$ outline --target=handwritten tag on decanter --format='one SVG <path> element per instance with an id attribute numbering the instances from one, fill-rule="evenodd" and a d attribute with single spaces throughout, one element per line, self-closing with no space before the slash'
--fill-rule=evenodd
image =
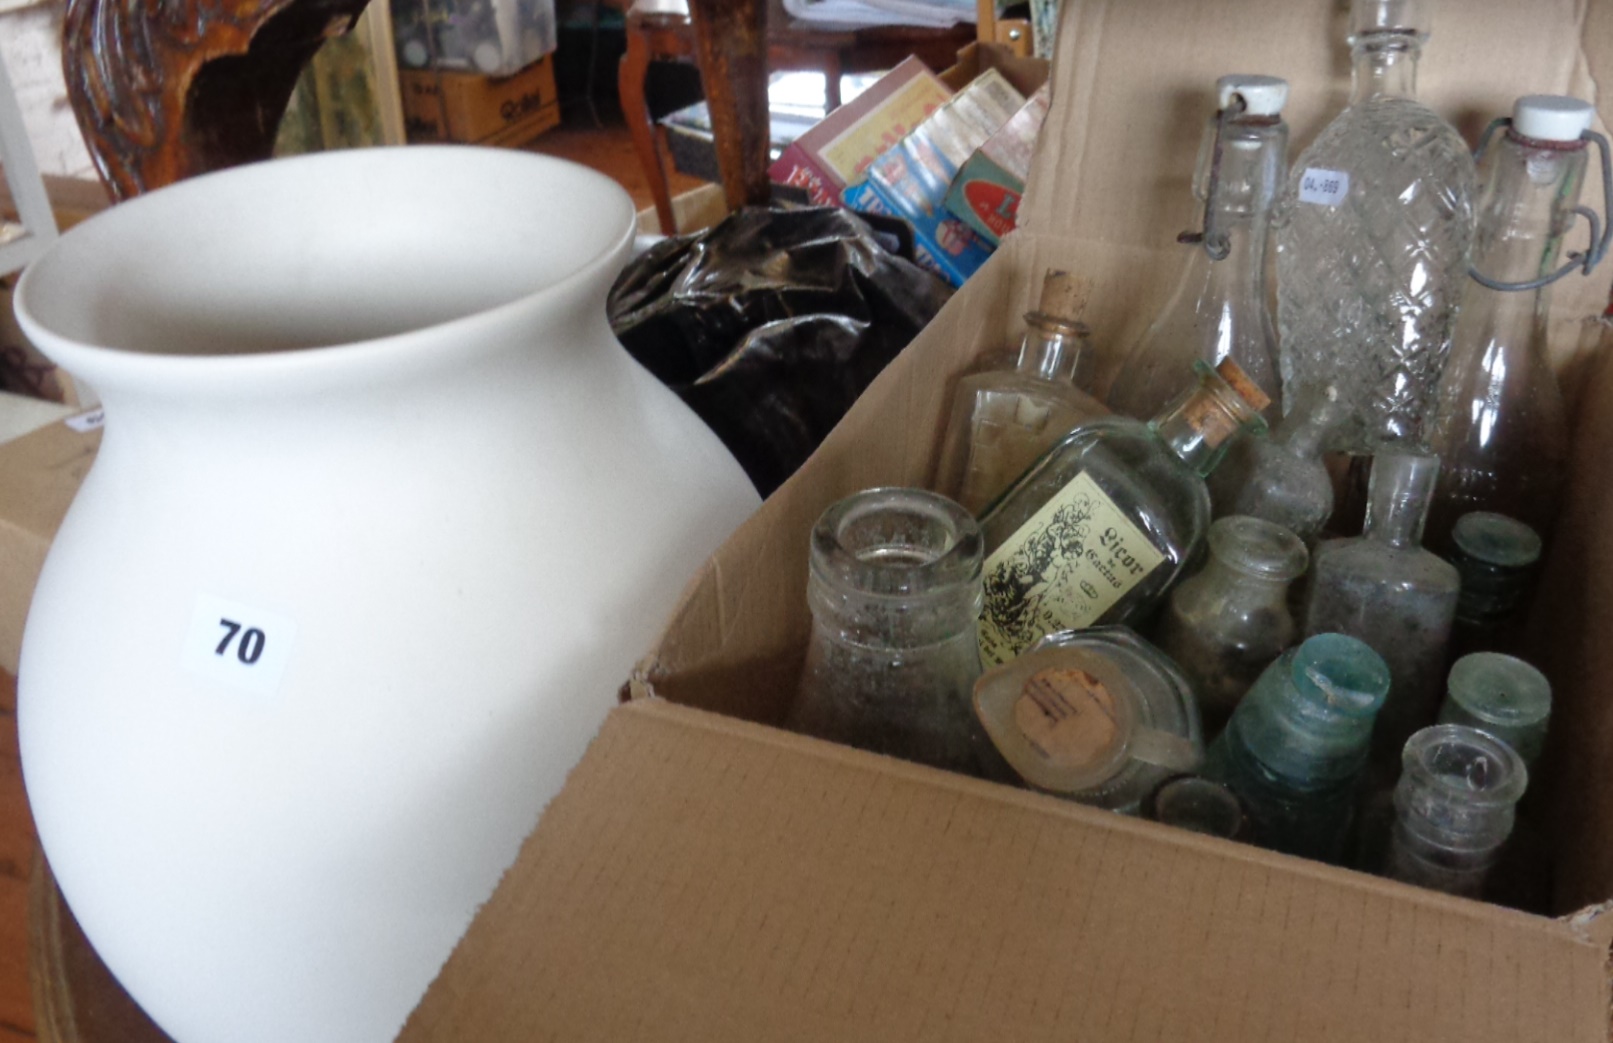
<path id="1" fill-rule="evenodd" d="M 278 691 L 285 668 L 290 658 L 296 633 L 296 625 L 290 618 L 275 612 L 206 594 L 199 594 L 183 649 L 183 665 L 187 672 L 260 696 L 271 697 Z"/>
<path id="2" fill-rule="evenodd" d="M 1308 168 L 1301 174 L 1298 197 L 1301 202 L 1337 207 L 1349 196 L 1350 179 L 1348 172 L 1328 170 L 1319 168 Z"/>
<path id="3" fill-rule="evenodd" d="M 1015 722 L 1030 746 L 1046 760 L 1066 767 L 1079 768 L 1098 760 L 1114 748 L 1119 732 L 1113 696 L 1099 680 L 1089 673 L 1076 669 L 1045 669 L 1026 680 L 1014 707 Z"/>
<path id="4" fill-rule="evenodd" d="M 1069 482 L 989 556 L 985 564 L 985 599 L 979 631 L 982 660 L 988 667 L 1011 660 L 1047 633 L 1090 626 L 1167 559 L 1084 471 Z"/>

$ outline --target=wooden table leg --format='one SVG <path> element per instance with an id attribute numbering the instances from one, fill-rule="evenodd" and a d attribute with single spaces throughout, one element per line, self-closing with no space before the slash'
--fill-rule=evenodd
<path id="1" fill-rule="evenodd" d="M 650 47 L 641 27 L 629 22 L 626 35 L 626 50 L 619 64 L 618 77 L 619 99 L 632 142 L 651 192 L 661 231 L 666 235 L 675 235 L 678 231 L 671 203 L 669 182 L 656 141 L 655 130 L 644 95 L 645 80 L 652 58 Z"/>
<path id="2" fill-rule="evenodd" d="M 691 0 L 690 7 L 696 38 L 698 60 L 711 116 L 719 171 L 729 209 L 768 203 L 771 193 L 767 172 L 769 125 L 767 98 L 767 52 L 765 36 L 766 9 L 762 0 Z"/>

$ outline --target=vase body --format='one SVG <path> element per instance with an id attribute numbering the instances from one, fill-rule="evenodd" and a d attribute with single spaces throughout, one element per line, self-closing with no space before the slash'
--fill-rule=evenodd
<path id="1" fill-rule="evenodd" d="M 19 724 L 25 780 L 42 843 L 67 901 L 110 970 L 175 1040 L 391 1040 L 597 728 L 689 576 L 758 500 L 716 437 L 615 344 L 605 318 L 604 297 L 631 244 L 632 204 L 608 178 L 544 157 L 472 148 L 358 150 L 257 165 L 196 179 L 124 204 L 78 227 L 27 272 L 17 292 L 19 320 L 40 349 L 100 392 L 107 416 L 103 447 L 52 547 L 29 614 L 19 675 Z"/>

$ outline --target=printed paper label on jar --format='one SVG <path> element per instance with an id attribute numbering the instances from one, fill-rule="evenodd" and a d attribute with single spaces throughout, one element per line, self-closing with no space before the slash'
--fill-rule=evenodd
<path id="1" fill-rule="evenodd" d="M 1306 168 L 1301 175 L 1298 196 L 1301 202 L 1337 207 L 1349 196 L 1350 179 L 1348 172 L 1328 170 L 1319 168 Z"/>
<path id="2" fill-rule="evenodd" d="M 981 656 L 986 668 L 1011 660 L 1048 633 L 1089 626 L 1167 559 L 1117 507 L 1085 471 L 1064 486 L 985 561 L 985 598 L 980 627 Z"/>

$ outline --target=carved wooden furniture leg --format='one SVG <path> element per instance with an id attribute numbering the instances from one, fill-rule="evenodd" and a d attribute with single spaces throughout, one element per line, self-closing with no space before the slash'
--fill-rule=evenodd
<path id="1" fill-rule="evenodd" d="M 349 30 L 368 0 L 68 0 L 64 31 L 64 69 L 70 100 L 96 166 L 117 200 L 203 172 L 270 157 L 278 126 L 300 71 L 326 38 Z"/>
<path id="2" fill-rule="evenodd" d="M 766 8 L 761 0 L 691 0 L 690 7 L 696 35 L 697 53 L 710 112 L 720 174 L 729 208 L 767 203 L 771 193 L 767 172 L 769 129 L 767 94 L 767 51 L 765 35 Z"/>
<path id="3" fill-rule="evenodd" d="M 619 99 L 633 145 L 651 192 L 661 231 L 664 235 L 674 235 L 678 232 L 671 202 L 669 182 L 657 143 L 656 129 L 650 116 L 644 93 L 645 78 L 656 51 L 666 49 L 652 46 L 652 36 L 674 32 L 669 29 L 658 29 L 653 21 L 641 14 L 636 4 L 626 18 L 626 49 L 618 68 Z"/>

